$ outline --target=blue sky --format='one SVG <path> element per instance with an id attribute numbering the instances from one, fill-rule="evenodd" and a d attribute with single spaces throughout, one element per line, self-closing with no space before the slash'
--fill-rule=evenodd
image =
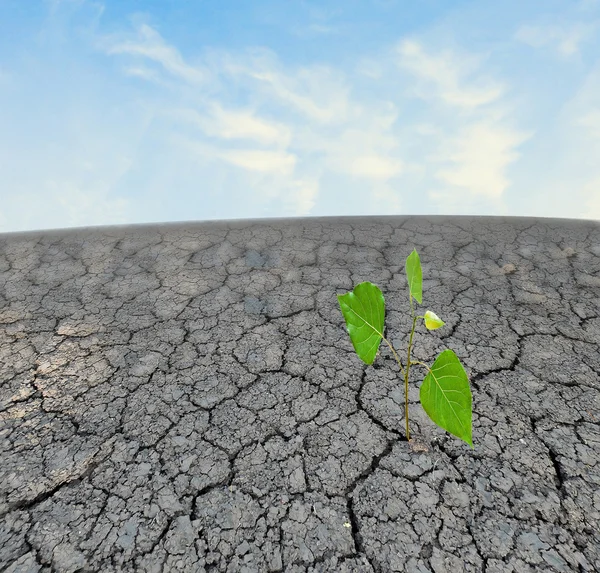
<path id="1" fill-rule="evenodd" d="M 600 220 L 600 0 L 455 0 L 233 1 L 227 0 L 0 0 L 0 232 L 163 222 L 367 215 L 474 215 L 552 217 Z"/>

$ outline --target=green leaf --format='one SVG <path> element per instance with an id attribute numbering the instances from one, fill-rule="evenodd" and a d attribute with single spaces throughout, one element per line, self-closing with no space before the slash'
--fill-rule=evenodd
<path id="1" fill-rule="evenodd" d="M 367 364 L 372 364 L 376 356 L 380 342 L 383 337 L 385 308 L 385 302 L 381 290 L 375 285 L 369 282 L 364 282 L 355 286 L 354 290 L 343 295 L 337 295 L 341 310 L 346 322 L 347 329 L 355 350 L 360 358 Z"/>
<path id="2" fill-rule="evenodd" d="M 440 319 L 436 314 L 428 310 L 424 316 L 424 320 L 427 330 L 434 330 L 443 326 L 446 323 Z"/>
<path id="3" fill-rule="evenodd" d="M 472 437 L 472 398 L 467 374 L 455 353 L 448 348 L 440 354 L 432 366 L 430 371 L 425 378 L 420 389 L 420 401 L 425 411 L 434 423 L 455 436 L 463 440 L 473 448 Z"/>
<path id="4" fill-rule="evenodd" d="M 405 270 L 410 291 L 410 295 L 416 299 L 419 304 L 422 304 L 422 271 L 420 263 L 420 258 L 415 248 L 407 258 L 406 261 Z"/>

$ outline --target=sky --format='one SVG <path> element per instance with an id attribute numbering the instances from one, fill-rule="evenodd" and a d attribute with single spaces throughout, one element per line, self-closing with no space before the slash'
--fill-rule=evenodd
<path id="1" fill-rule="evenodd" d="M 392 215 L 442 215 L 536 217 L 600 220 L 600 0 L 452 0 L 313 0 L 0 0 L 0 233 L 101 226 L 221 220 Z"/>

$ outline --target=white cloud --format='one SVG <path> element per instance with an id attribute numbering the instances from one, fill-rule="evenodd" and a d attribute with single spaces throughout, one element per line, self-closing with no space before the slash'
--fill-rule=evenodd
<path id="1" fill-rule="evenodd" d="M 23 230 L 107 225 L 128 224 L 135 207 L 130 199 L 119 197 L 112 199 L 108 195 L 111 182 L 107 180 L 98 180 L 92 185 L 64 177 L 59 179 L 47 179 L 38 181 L 34 192 L 31 185 L 15 185 L 11 194 L 3 198 L 0 207 L 0 229 L 4 232 L 18 231 L 13 226 L 17 220 Z M 59 225 L 51 224 L 59 221 Z"/>
<path id="2" fill-rule="evenodd" d="M 176 110 L 167 114 L 174 118 L 184 121 L 189 124 L 198 126 L 203 132 L 210 136 L 225 139 L 251 139 L 263 144 L 271 144 L 281 147 L 287 147 L 291 139 L 291 130 L 283 123 L 270 121 L 256 117 L 253 111 L 226 110 L 217 102 L 208 102 L 207 106 L 211 110 L 211 114 L 202 114 L 193 109 Z"/>
<path id="3" fill-rule="evenodd" d="M 126 66 L 122 69 L 127 75 L 134 76 L 156 83 L 165 85 L 164 84 L 156 71 L 141 67 L 137 66 Z"/>
<path id="4" fill-rule="evenodd" d="M 362 214 L 397 213 L 427 205 L 427 211 L 460 214 L 504 211 L 507 197 L 529 206 L 529 213 L 549 214 L 561 200 L 566 216 L 576 216 L 579 209 L 599 213 L 600 182 L 594 162 L 599 153 L 600 115 L 598 82 L 588 77 L 585 91 L 577 82 L 568 86 L 580 91 L 568 106 L 550 99 L 558 94 L 536 92 L 507 101 L 510 84 L 492 70 L 496 62 L 507 62 L 506 79 L 518 82 L 523 76 L 519 61 L 509 60 L 531 52 L 521 45 L 515 57 L 495 10 L 452 10 L 418 38 L 404 39 L 378 52 L 359 53 L 360 45 L 341 55 L 323 49 L 320 59 L 358 62 L 348 74 L 328 65 L 291 66 L 272 49 L 255 47 L 233 52 L 200 46 L 200 53 L 188 56 L 178 49 L 178 35 L 168 41 L 138 13 L 134 32 L 105 36 L 96 44 L 121 65 L 121 84 L 101 72 L 75 78 L 47 87 L 57 102 L 67 90 L 85 94 L 71 110 L 68 105 L 36 133 L 37 146 L 18 138 L 23 126 L 44 116 L 26 117 L 35 106 L 33 100 L 19 119 L 4 121 L 13 131 L 3 138 L 0 154 L 14 200 L 1 203 L 3 226 L 31 215 L 32 227 L 44 228 L 49 215 L 72 224 L 107 224 L 138 217 L 200 215 L 217 210 L 219 199 L 226 196 L 222 213 L 231 210 L 257 217 L 257 209 L 285 208 L 284 216 L 310 216 L 316 204 L 350 211 L 358 205 Z M 68 37 L 94 41 L 103 6 L 86 0 L 47 0 L 50 32 L 46 46 Z M 579 14 L 580 23 L 522 26 L 516 35 L 530 45 L 550 47 L 571 56 L 584 48 L 597 26 L 590 13 Z M 355 25 L 322 8 L 313 0 L 304 18 L 283 19 L 288 8 L 273 16 L 265 6 L 262 21 L 288 31 L 291 23 L 320 42 L 320 34 L 342 33 Z M 521 103 L 530 96 L 557 110 L 539 138 L 527 146 L 529 164 L 519 160 L 518 147 L 534 133 L 522 132 L 515 120 Z M 42 88 L 34 66 L 24 73 L 12 67 L 10 80 L 34 94 Z M 471 41 L 490 41 L 488 50 L 479 55 L 468 50 Z M 0 93 L 10 104 L 10 92 L 0 70 Z M 486 15 L 480 30 L 469 14 Z M 114 196 L 138 194 L 137 204 Z M 576 8 L 589 9 L 599 2 L 584 0 Z M 133 159 L 120 164 L 120 173 L 112 172 L 120 157 Z M 550 69 L 551 81 L 566 81 L 556 72 Z M 464 44 L 465 49 L 449 49 L 455 39 Z M 534 70 L 544 85 L 546 69 Z M 86 66 L 66 65 L 59 69 L 83 70 Z M 507 10 L 508 26 L 512 26 L 514 11 Z M 71 60 L 86 57 L 85 48 Z M 536 165 L 542 165 L 538 188 Z M 564 131 L 551 128 L 562 120 Z M 79 26 L 76 18 L 94 24 Z"/>
<path id="5" fill-rule="evenodd" d="M 261 92 L 264 98 L 275 99 L 302 114 L 311 120 L 326 125 L 340 124 L 348 121 L 353 111 L 348 101 L 349 90 L 342 74 L 328 66 L 318 65 L 301 68 L 294 74 L 288 74 L 281 70 L 277 59 L 273 52 L 264 48 L 252 48 L 234 58 L 230 55 L 221 53 L 214 56 L 214 67 L 218 67 L 219 72 L 232 76 L 241 83 L 245 82 L 250 92 L 257 95 Z M 250 79 L 249 83 L 245 78 Z"/>
<path id="6" fill-rule="evenodd" d="M 388 179 L 400 174 L 402 171 L 402 162 L 381 156 L 371 155 L 354 157 L 351 163 L 348 164 L 346 171 L 353 175 L 361 176 L 373 179 Z"/>
<path id="7" fill-rule="evenodd" d="M 372 210 L 369 210 L 366 205 L 364 214 L 369 215 L 382 214 L 380 213 L 388 214 L 401 213 L 405 211 L 404 202 L 402 197 L 395 188 L 388 184 L 383 182 L 378 182 L 371 188 L 371 195 L 375 200 L 372 204 Z"/>
<path id="8" fill-rule="evenodd" d="M 341 31 L 336 27 L 317 24 L 312 24 L 308 26 L 309 31 L 321 34 L 337 34 Z"/>
<path id="9" fill-rule="evenodd" d="M 585 113 L 575 120 L 575 124 L 583 127 L 587 130 L 589 135 L 593 138 L 600 139 L 600 104 L 598 107 L 589 111 L 590 112 Z"/>
<path id="10" fill-rule="evenodd" d="M 506 90 L 502 84 L 490 78 L 484 85 L 480 77 L 467 81 L 480 67 L 485 57 L 472 54 L 459 54 L 444 50 L 437 55 L 427 54 L 419 42 L 412 40 L 404 40 L 397 49 L 400 58 L 399 65 L 428 83 L 427 89 L 417 93 L 425 99 L 442 102 L 451 109 L 458 106 L 464 114 L 485 117 L 461 128 L 453 134 L 451 125 L 456 122 L 449 115 L 441 124 L 417 123 L 414 127 L 414 133 L 424 136 L 436 136 L 430 140 L 438 144 L 438 150 L 427 155 L 427 160 L 432 163 L 430 168 L 435 178 L 451 187 L 446 189 L 438 188 L 430 193 L 430 197 L 446 210 L 470 204 L 477 196 L 497 205 L 501 204 L 500 200 L 510 184 L 505 172 L 509 165 L 521 156 L 514 149 L 534 134 L 523 133 L 506 126 L 507 107 L 501 98 Z M 453 167 L 438 167 L 439 163 L 453 163 Z M 432 91 L 431 83 L 438 89 Z"/>
<path id="11" fill-rule="evenodd" d="M 306 25 L 294 26 L 291 29 L 292 33 L 302 37 L 314 34 L 322 34 L 327 35 L 340 34 L 342 31 L 342 27 L 329 25 L 326 23 L 342 13 L 341 9 L 335 10 L 326 10 L 319 6 L 312 5 L 306 2 L 300 3 L 308 8 L 310 23 Z"/>
<path id="12" fill-rule="evenodd" d="M 368 77 L 374 79 L 381 79 L 383 75 L 383 69 L 380 63 L 372 58 L 365 58 L 360 58 L 356 66 L 356 72 L 360 74 Z"/>
<path id="13" fill-rule="evenodd" d="M 415 132 L 421 135 L 429 136 L 432 135 L 437 135 L 441 133 L 441 129 L 437 126 L 433 124 L 429 123 L 423 123 L 415 125 Z"/>
<path id="14" fill-rule="evenodd" d="M 171 116 L 200 127 L 207 135 L 225 139 L 252 139 L 258 143 L 275 145 L 283 149 L 298 142 L 309 151 L 320 148 L 327 157 L 325 161 L 339 171 L 349 174 L 379 179 L 392 177 L 400 173 L 402 162 L 379 151 L 381 147 L 389 147 L 390 136 L 381 136 L 377 131 L 387 131 L 396 120 L 397 112 L 389 102 L 380 113 L 349 103 L 349 91 L 340 75 L 324 65 L 301 69 L 293 76 L 279 71 L 277 62 L 270 51 L 265 49 L 250 49 L 248 55 L 234 59 L 226 54 L 213 54 L 211 67 L 242 80 L 244 77 L 259 81 L 258 87 L 264 87 L 262 94 L 299 111 L 314 123 L 328 125 L 355 122 L 362 116 L 362 123 L 368 124 L 369 134 L 360 129 L 351 137 L 352 141 L 342 138 L 352 149 L 338 143 L 331 145 L 314 128 L 305 130 L 302 138 L 292 137 L 292 129 L 282 122 L 275 122 L 259 117 L 255 112 L 226 110 L 217 102 L 207 103 L 210 113 L 199 112 L 192 109 L 170 112 Z M 212 158 L 218 158 L 245 169 L 266 172 L 292 172 L 296 163 L 296 156 L 284 153 L 246 150 L 222 150 L 203 144 L 196 147 L 196 153 L 201 152 Z M 106 51 L 111 54 L 126 50 L 158 59 L 157 49 L 142 48 L 130 42 L 121 42 L 119 49 L 109 46 Z M 145 34 L 157 46 L 161 46 L 160 54 L 175 54 L 174 50 L 165 46 L 159 36 L 144 25 Z M 178 59 L 179 68 L 186 65 Z"/>
<path id="15" fill-rule="evenodd" d="M 174 134 L 169 137 L 169 143 L 186 150 L 200 160 L 211 162 L 215 160 L 220 160 L 250 172 L 256 172 L 281 176 L 292 176 L 297 160 L 295 155 L 281 151 L 273 151 L 250 149 L 221 149 L 203 142 Z"/>
<path id="16" fill-rule="evenodd" d="M 336 90 L 339 94 L 333 95 L 334 91 L 330 92 L 330 98 L 326 95 L 325 88 L 331 86 L 329 71 L 321 67 L 313 67 L 310 71 L 302 70 L 297 74 L 299 79 L 294 82 L 280 75 L 270 72 L 249 72 L 250 76 L 269 85 L 273 93 L 282 101 L 289 104 L 314 121 L 326 124 L 340 122 L 346 119 L 348 106 L 346 93 Z M 322 101 L 329 101 L 323 105 L 315 102 L 316 98 L 305 95 L 299 95 L 290 84 L 302 82 L 311 86 L 311 92 L 319 91 L 325 97 L 318 97 Z M 321 84 L 319 79 L 323 81 Z"/>
<path id="17" fill-rule="evenodd" d="M 56 205 L 66 214 L 66 219 L 70 226 L 104 225 L 123 224 L 127 222 L 127 215 L 131 204 L 130 200 L 124 198 L 108 199 L 105 195 L 107 191 L 95 191 L 86 186 L 85 190 L 81 185 L 71 181 L 60 180 L 60 182 L 48 179 L 47 184 L 49 191 L 48 195 L 51 200 L 47 202 Z"/>
<path id="18" fill-rule="evenodd" d="M 576 88 L 573 97 L 563 105 L 562 113 L 569 127 L 575 127 L 577 132 L 583 136 L 582 147 L 582 155 L 600 153 L 600 100 L 598 95 L 600 91 L 600 61 L 594 66 Z"/>
<path id="19" fill-rule="evenodd" d="M 320 153 L 322 157 L 321 162 L 333 172 L 372 179 L 387 179 L 400 175 L 403 170 L 403 162 L 393 155 L 398 146 L 398 136 L 386 133 L 396 118 L 397 112 L 388 105 L 383 105 L 383 112 L 373 105 L 372 109 L 356 107 L 357 116 L 351 126 L 340 132 L 332 135 L 321 133 L 310 127 L 296 128 L 293 145 L 308 154 Z"/>
<path id="20" fill-rule="evenodd" d="M 578 23 L 555 25 L 524 25 L 519 28 L 515 35 L 516 39 L 533 47 L 538 48 L 550 45 L 555 46 L 559 53 L 563 56 L 571 56 L 578 53 L 580 44 L 594 36 L 594 32 L 599 26 L 598 22 L 594 23 L 586 23 L 578 22 Z"/>
<path id="21" fill-rule="evenodd" d="M 581 206 L 582 208 L 579 214 L 580 217 L 584 219 L 592 219 L 600 221 L 600 176 L 599 176 L 592 179 L 583 186 L 582 195 L 584 198 Z"/>
<path id="22" fill-rule="evenodd" d="M 296 216 L 301 217 L 310 216 L 311 210 L 315 205 L 319 190 L 319 184 L 317 180 L 312 180 L 308 178 L 297 178 L 287 183 L 287 187 L 284 187 L 285 194 L 283 202 L 287 215 L 283 216 Z"/>
<path id="23" fill-rule="evenodd" d="M 343 13 L 341 9 L 328 10 L 318 5 L 312 5 L 307 2 L 301 2 L 307 6 L 310 18 L 321 22 L 325 22 Z"/>
<path id="24" fill-rule="evenodd" d="M 48 45 L 58 45 L 66 43 L 73 36 L 77 35 L 81 37 L 89 36 L 97 26 L 104 11 L 105 7 L 103 3 L 90 0 L 43 0 L 49 8 L 48 13 L 40 29 L 36 39 L 41 43 Z M 77 22 L 77 26 L 73 25 Z"/>
<path id="25" fill-rule="evenodd" d="M 249 88 L 256 98 L 259 92 L 265 102 L 271 100 L 301 112 L 309 122 L 294 126 L 262 117 L 254 110 L 228 110 L 217 101 L 205 102 L 208 113 L 189 109 L 167 112 L 172 117 L 198 127 L 208 136 L 223 139 L 249 139 L 263 145 L 276 145 L 280 150 L 222 149 L 207 143 L 178 140 L 180 144 L 209 160 L 221 160 L 249 172 L 288 178 L 287 184 L 278 180 L 278 185 L 304 189 L 301 156 L 285 151 L 290 146 L 313 155 L 320 151 L 319 163 L 334 172 L 382 183 L 408 172 L 424 172 L 423 166 L 410 163 L 397 156 L 398 137 L 388 133 L 399 118 L 397 108 L 392 102 L 370 102 L 363 106 L 350 101 L 350 91 L 343 76 L 328 67 L 320 65 L 285 74 L 273 52 L 263 48 L 254 48 L 236 57 L 215 51 L 210 54 L 211 69 L 229 75 L 239 82 L 250 81 Z M 432 168 L 433 176 L 451 186 L 461 188 L 471 194 L 498 200 L 509 184 L 504 172 L 508 165 L 520 156 L 512 150 L 529 136 L 510 130 L 500 123 L 504 112 L 498 107 L 487 110 L 489 121 L 477 123 L 453 136 L 437 126 L 418 124 L 412 133 L 435 134 L 441 151 L 428 159 L 454 163 L 456 167 Z M 460 107 L 463 111 L 476 112 L 480 106 L 494 104 L 504 94 L 504 86 L 491 80 L 482 87 L 480 77 L 467 84 L 466 77 L 478 69 L 485 57 L 467 54 L 454 54 L 446 50 L 437 55 L 428 54 L 417 41 L 407 40 L 399 44 L 400 66 L 437 88 L 437 97 L 450 107 Z M 158 34 L 144 25 L 145 37 L 153 39 L 154 49 L 139 49 L 127 42 L 128 50 L 165 62 L 168 58 L 172 69 L 175 50 L 166 46 Z M 377 193 L 389 204 L 394 191 L 384 185 Z M 310 178 L 310 202 L 318 190 L 318 181 Z M 178 69 L 189 69 L 179 57 L 176 61 Z M 330 130 L 336 126 L 342 131 L 333 135 Z M 382 62 L 377 73 L 382 73 L 385 67 Z M 436 196 L 443 197 L 443 190 Z"/>
<path id="26" fill-rule="evenodd" d="M 146 24 L 140 24 L 140 30 L 141 40 L 131 41 L 115 42 L 110 35 L 96 42 L 97 47 L 104 49 L 109 54 L 119 54 L 124 53 L 143 56 L 159 63 L 173 75 L 193 84 L 207 82 L 209 78 L 207 72 L 185 64 L 180 54 L 175 48 L 166 45 L 161 36 L 156 31 Z"/>
<path id="27" fill-rule="evenodd" d="M 479 122 L 461 130 L 459 135 L 454 138 L 448 138 L 442 152 L 435 157 L 439 160 L 448 160 L 459 164 L 456 168 L 439 170 L 436 175 L 437 178 L 453 186 L 461 187 L 468 190 L 474 195 L 480 195 L 492 198 L 497 198 L 501 196 L 510 183 L 503 173 L 508 165 L 518 159 L 520 154 L 512 150 L 531 137 L 534 133 L 521 133 L 504 127 L 491 125 L 485 122 Z"/>
<path id="28" fill-rule="evenodd" d="M 359 63 L 363 73 L 379 80 L 368 86 L 370 93 L 358 100 L 352 95 L 352 79 L 324 64 L 287 70 L 271 49 L 254 48 L 235 54 L 205 48 L 203 63 L 192 66 L 149 25 L 142 23 L 135 38 L 109 36 L 97 43 L 108 55 L 134 55 L 146 60 L 125 67 L 126 74 L 160 84 L 170 75 L 170 101 L 155 113 L 160 118 L 143 137 L 159 144 L 152 157 L 160 156 L 165 144 L 175 146 L 174 157 L 184 165 L 187 160 L 196 174 L 204 170 L 216 181 L 238 181 L 254 198 L 278 198 L 292 216 L 308 216 L 319 195 L 322 174 L 344 175 L 355 190 L 367 191 L 369 208 L 382 212 L 399 211 L 407 194 L 406 180 L 389 182 L 400 177 L 435 178 L 449 186 L 429 195 L 443 204 L 447 192 L 462 206 L 473 196 L 498 204 L 509 183 L 504 171 L 519 155 L 513 150 L 527 137 L 505 126 L 501 99 L 506 89 L 496 79 L 482 76 L 470 77 L 478 71 L 486 56 L 428 49 L 416 40 L 406 40 L 380 57 L 367 56 Z M 422 92 L 444 104 L 447 115 L 428 123 L 411 117 L 410 87 L 415 77 L 423 83 Z M 420 134 L 428 145 L 438 145 L 438 154 L 429 156 L 430 164 L 411 162 L 408 154 Z M 484 120 L 475 117 L 468 128 L 452 133 L 457 106 L 463 114 L 485 115 Z M 232 88 L 247 93 L 248 104 L 234 105 L 225 103 Z M 169 176 L 166 169 L 151 180 L 157 194 Z M 88 204 L 69 186 L 71 202 L 85 212 Z M 390 102 L 389 77 L 401 84 L 399 90 L 394 86 Z M 138 172 L 148 167 L 139 153 Z M 162 64 L 154 70 L 145 66 L 148 61 Z M 395 75 L 393 65 L 398 63 L 403 73 Z"/>
<path id="29" fill-rule="evenodd" d="M 399 116 L 395 107 L 390 101 L 368 108 L 349 103 L 349 91 L 339 74 L 324 66 L 300 69 L 294 74 L 281 73 L 269 50 L 250 50 L 250 56 L 234 59 L 227 54 L 213 55 L 213 68 L 220 68 L 236 78 L 248 77 L 258 80 L 268 88 L 263 95 L 300 111 L 315 124 L 311 127 L 297 127 L 293 130 L 289 125 L 260 118 L 257 114 L 243 111 L 225 111 L 222 105 L 215 102 L 207 104 L 212 110 L 211 116 L 190 110 L 173 114 L 198 126 L 207 134 L 214 137 L 253 139 L 262 144 L 270 144 L 285 148 L 292 145 L 309 153 L 320 151 L 324 156 L 322 160 L 327 166 L 339 173 L 379 180 L 394 177 L 402 172 L 403 163 L 396 158 L 389 156 L 389 151 L 396 146 L 396 137 L 382 133 L 390 129 Z M 246 169 L 277 172 L 291 171 L 297 163 L 292 155 L 234 150 L 224 151 L 203 144 L 196 147 L 196 152 L 206 153 L 210 157 L 219 158 Z M 321 125 L 355 125 L 332 137 L 319 131 Z"/>
<path id="30" fill-rule="evenodd" d="M 460 57 L 453 55 L 447 51 L 443 51 L 439 56 L 432 56 L 425 53 L 420 44 L 412 40 L 406 40 L 401 42 L 397 49 L 400 58 L 398 62 L 399 66 L 428 82 L 437 85 L 439 98 L 450 105 L 471 109 L 493 102 L 502 96 L 504 92 L 504 87 L 496 83 L 485 87 L 460 87 L 461 79 L 476 69 L 483 59 L 482 57 L 464 54 Z M 431 99 L 429 87 L 419 94 L 425 99 Z"/>
<path id="31" fill-rule="evenodd" d="M 51 14 L 53 15 L 60 9 L 65 6 L 70 7 L 74 6 L 79 8 L 86 0 L 44 0 L 44 3 L 49 5 Z"/>
<path id="32" fill-rule="evenodd" d="M 564 152 L 560 159 L 560 163 L 566 166 L 563 186 L 571 188 L 570 201 L 573 206 L 583 208 L 580 217 L 588 219 L 600 219 L 600 169 L 597 159 L 600 155 L 600 102 L 598 96 L 600 92 L 600 63 L 597 63 L 586 75 L 584 79 L 575 87 L 573 97 L 563 104 L 559 118 L 561 131 L 557 136 L 563 143 Z M 572 180 L 578 181 L 578 185 L 573 185 Z"/>
<path id="33" fill-rule="evenodd" d="M 290 32 L 296 36 L 304 38 L 319 35 L 323 36 L 326 35 L 338 35 L 344 32 L 340 26 L 331 26 L 313 23 L 306 26 L 294 26 L 290 28 Z"/>
<path id="34" fill-rule="evenodd" d="M 283 152 L 256 150 L 230 150 L 228 151 L 215 151 L 214 155 L 228 162 L 245 169 L 253 171 L 278 173 L 284 175 L 292 175 L 296 162 L 296 156 Z"/>

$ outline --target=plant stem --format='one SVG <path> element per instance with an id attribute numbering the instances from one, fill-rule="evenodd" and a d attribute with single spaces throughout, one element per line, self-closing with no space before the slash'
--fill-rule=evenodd
<path id="1" fill-rule="evenodd" d="M 410 365 L 413 364 L 422 364 L 430 371 L 429 367 L 422 362 L 416 361 L 411 362 L 410 357 L 412 342 L 417 318 L 425 318 L 421 316 L 415 316 L 412 300 L 412 294 L 410 297 L 411 309 L 413 317 L 413 324 L 409 341 L 407 367 L 405 371 L 395 350 L 387 339 L 381 335 L 383 339 L 390 348 L 401 369 L 404 374 L 405 382 L 405 411 L 406 431 L 407 441 L 410 441 L 408 406 L 408 381 Z"/>
<path id="2" fill-rule="evenodd" d="M 424 366 L 430 373 L 432 372 L 428 365 L 425 364 L 425 363 L 418 361 L 413 361 L 409 364 L 413 365 L 414 364 L 419 364 Z"/>
<path id="3" fill-rule="evenodd" d="M 408 373 L 410 361 L 410 345 L 408 356 L 409 362 L 407 365 L 407 370 L 405 371 L 396 352 L 390 343 L 382 336 L 383 340 L 387 343 L 391 350 L 401 369 L 404 374 L 405 378 L 405 408 L 406 428 L 407 442 L 410 438 L 408 423 Z M 414 323 L 417 320 L 413 321 L 413 332 L 414 330 L 414 324 Z M 412 332 L 411 334 L 411 342 L 412 340 Z"/>
<path id="4" fill-rule="evenodd" d="M 395 350 L 389 342 L 389 341 L 382 336 L 383 340 L 387 343 L 391 350 L 400 367 L 402 372 L 404 373 L 404 369 L 397 354 Z"/>
<path id="5" fill-rule="evenodd" d="M 411 361 L 410 359 L 412 343 L 416 322 L 417 318 L 415 315 L 412 300 L 412 295 L 410 295 L 411 312 L 413 316 L 413 324 L 410 336 L 408 348 L 407 365 L 405 376 L 405 408 L 406 430 L 407 441 L 410 441 L 409 423 L 408 410 L 408 383 L 409 373 Z"/>

